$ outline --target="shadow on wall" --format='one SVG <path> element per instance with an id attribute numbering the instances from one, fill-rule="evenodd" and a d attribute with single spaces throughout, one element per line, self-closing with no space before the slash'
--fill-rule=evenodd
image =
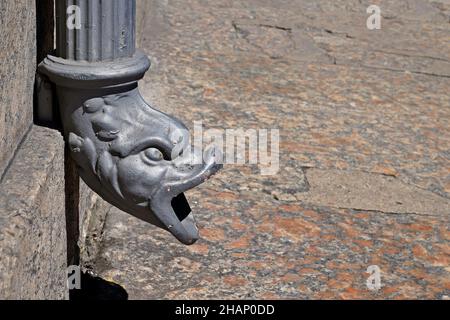
<path id="1" fill-rule="evenodd" d="M 99 277 L 96 277 L 88 273 L 82 273 L 81 278 L 81 290 L 70 290 L 70 301 L 84 301 L 107 300 L 116 300 L 114 301 L 128 300 L 128 294 L 126 290 L 119 285 L 112 282 L 107 281 Z"/>
<path id="2" fill-rule="evenodd" d="M 34 105 L 33 114 L 34 124 L 37 125 L 61 131 L 62 127 L 60 120 L 60 115 L 56 103 L 55 89 L 53 84 L 49 82 L 47 78 L 41 75 L 36 74 L 36 79 L 34 89 Z M 54 10 L 54 0 L 38 0 L 36 4 L 36 67 L 40 64 L 48 54 L 54 54 L 55 19 Z"/>

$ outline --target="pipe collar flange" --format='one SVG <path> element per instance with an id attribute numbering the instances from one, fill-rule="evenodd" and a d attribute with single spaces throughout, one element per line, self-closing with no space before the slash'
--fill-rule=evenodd
<path id="1" fill-rule="evenodd" d="M 138 50 L 132 57 L 118 59 L 111 61 L 91 62 L 83 61 L 69 60 L 49 55 L 39 66 L 39 72 L 49 77 L 51 81 L 62 87 L 86 89 L 96 88 L 96 89 L 112 87 L 118 85 L 135 82 L 141 79 L 150 67 L 150 60 L 143 52 Z"/>

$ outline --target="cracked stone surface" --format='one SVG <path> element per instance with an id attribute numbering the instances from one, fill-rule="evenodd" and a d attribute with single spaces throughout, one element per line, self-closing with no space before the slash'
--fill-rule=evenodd
<path id="1" fill-rule="evenodd" d="M 122 285 L 132 299 L 228 298 L 299 299 L 444 299 L 450 297 L 450 131 L 450 1 L 398 1 L 330 0 L 312 1 L 290 0 L 200 0 L 140 1 L 138 36 L 141 46 L 152 58 L 153 66 L 141 85 L 144 96 L 158 108 L 177 116 L 192 129 L 194 121 L 202 121 L 206 128 L 280 129 L 280 172 L 274 176 L 262 176 L 256 166 L 226 166 L 218 176 L 187 194 L 198 222 L 202 238 L 195 246 L 183 247 L 166 233 L 114 209 L 107 218 L 101 250 L 94 270 L 101 276 Z M 381 30 L 369 31 L 366 26 L 368 4 L 380 4 L 383 19 Z M 381 270 L 381 290 L 371 292 L 366 285 L 369 265 L 378 265 Z"/>

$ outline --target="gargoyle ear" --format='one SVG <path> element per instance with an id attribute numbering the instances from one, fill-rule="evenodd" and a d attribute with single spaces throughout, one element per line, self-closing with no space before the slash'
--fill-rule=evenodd
<path id="1" fill-rule="evenodd" d="M 81 152 L 82 146 L 83 148 L 84 139 L 81 137 L 73 133 L 71 133 L 69 134 L 68 143 L 70 148 L 72 152 L 77 153 Z"/>
<path id="2" fill-rule="evenodd" d="M 72 152 L 72 156 L 78 163 L 80 167 L 83 167 L 83 164 L 90 168 L 94 172 L 96 171 L 97 161 L 97 151 L 95 146 L 91 139 L 87 137 L 83 138 L 73 133 L 69 133 L 68 139 L 68 143 L 69 147 Z"/>

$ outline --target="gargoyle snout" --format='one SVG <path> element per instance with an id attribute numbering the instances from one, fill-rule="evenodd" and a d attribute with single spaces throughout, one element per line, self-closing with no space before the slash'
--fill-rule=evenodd
<path id="1" fill-rule="evenodd" d="M 198 230 L 193 216 L 190 212 L 190 208 L 183 192 L 195 187 L 204 182 L 214 174 L 218 172 L 222 166 L 215 162 L 215 155 L 217 151 L 213 148 L 207 151 L 204 165 L 194 166 L 187 177 L 186 172 L 178 173 L 174 173 L 172 177 L 178 177 L 178 179 L 168 179 L 162 186 L 155 195 L 150 204 L 151 209 L 166 228 L 170 232 L 181 242 L 185 244 L 193 244 L 198 238 Z"/>

